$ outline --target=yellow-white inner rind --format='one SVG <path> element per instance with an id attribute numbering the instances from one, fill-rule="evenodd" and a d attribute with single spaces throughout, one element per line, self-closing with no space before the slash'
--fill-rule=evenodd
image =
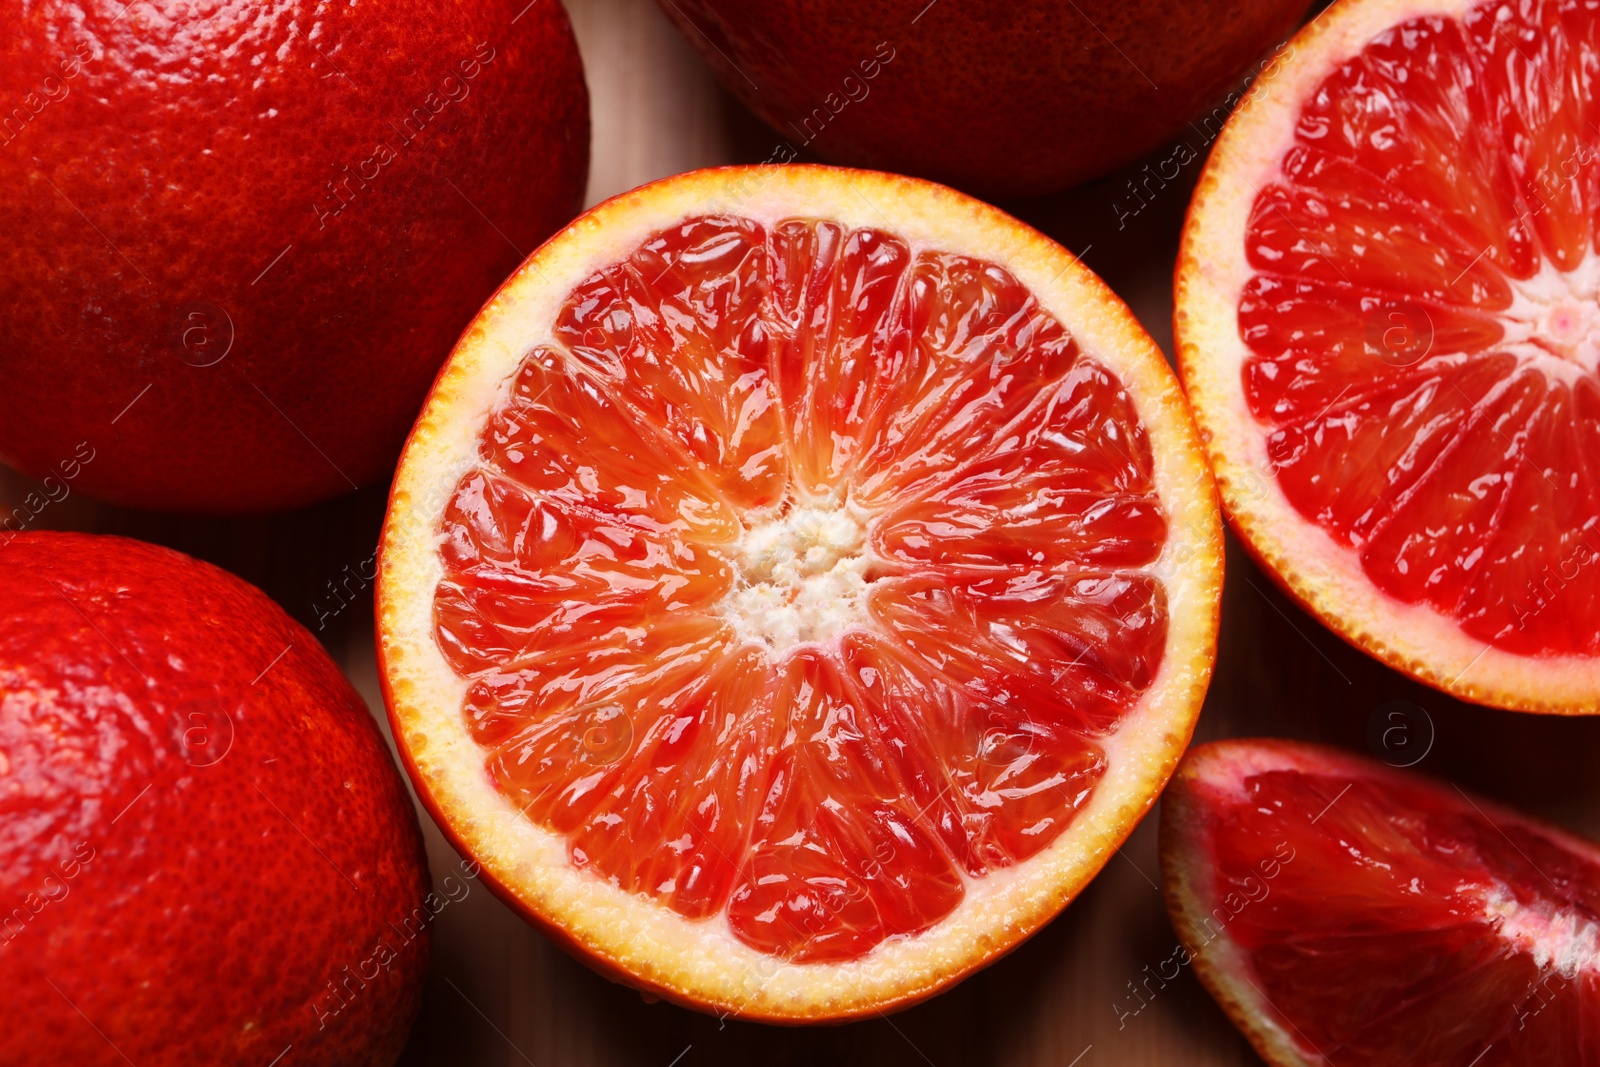
<path id="1" fill-rule="evenodd" d="M 643 987 L 715 1010 L 768 1018 L 849 1017 L 914 1000 L 974 969 L 1036 930 L 1076 894 L 1147 811 L 1187 745 L 1209 678 L 1215 648 L 1222 569 L 1220 525 L 1212 483 L 1175 379 L 1154 343 L 1103 283 L 1058 245 L 989 206 L 944 188 L 914 179 L 821 167 L 722 168 L 681 175 L 617 197 L 583 216 L 534 254 L 487 304 L 452 353 L 413 432 L 397 474 L 382 540 L 378 596 L 380 647 L 392 720 L 427 798 L 461 843 L 530 910 Z M 624 258 L 649 236 L 688 217 L 721 211 L 769 224 L 800 215 L 893 232 L 913 247 L 976 256 L 1005 266 L 1073 334 L 1083 351 L 1114 371 L 1128 390 L 1151 441 L 1156 489 L 1170 521 L 1169 543 L 1152 570 L 1166 585 L 1170 614 L 1166 651 L 1156 680 L 1105 747 L 1110 767 L 1085 809 L 1051 845 L 1026 862 L 972 882 L 955 912 L 921 935 L 882 943 L 860 960 L 791 965 L 737 941 L 723 916 L 696 922 L 569 865 L 565 840 L 527 820 L 492 783 L 460 710 L 467 682 L 453 672 L 435 642 L 431 605 L 443 571 L 438 551 L 442 510 L 462 476 L 474 467 L 488 414 L 502 400 L 524 355 L 551 338 L 558 309 L 576 285 L 601 268 Z"/>
<path id="2" fill-rule="evenodd" d="M 1401 670 L 1463 698 L 1510 709 L 1572 713 L 1600 711 L 1600 661 L 1584 656 L 1531 657 L 1504 651 L 1466 634 L 1456 621 L 1425 604 L 1408 604 L 1381 591 L 1363 571 L 1358 556 L 1294 508 L 1279 486 L 1265 452 L 1269 429 L 1251 416 L 1243 390 L 1242 367 L 1248 354 L 1237 319 L 1240 296 L 1253 271 L 1246 258 L 1245 235 L 1258 192 L 1281 175 L 1280 161 L 1291 146 L 1301 106 L 1336 67 L 1356 55 L 1375 37 L 1399 22 L 1432 15 L 1458 17 L 1474 4 L 1466 0 L 1420 3 L 1391 0 L 1343 0 L 1302 30 L 1264 71 L 1219 138 L 1200 181 L 1185 229 L 1177 274 L 1175 330 L 1184 382 L 1228 515 L 1255 552 L 1297 598 L 1345 638 Z"/>

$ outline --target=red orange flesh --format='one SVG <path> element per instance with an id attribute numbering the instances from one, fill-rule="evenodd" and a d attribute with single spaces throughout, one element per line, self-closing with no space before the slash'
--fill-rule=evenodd
<path id="1" fill-rule="evenodd" d="M 1594 221 L 1600 209 L 1593 103 L 1600 62 L 1600 23 L 1584 5 L 1468 3 L 1422 6 L 1395 0 L 1351 0 L 1333 6 L 1289 46 L 1220 140 L 1191 210 L 1179 271 L 1178 328 L 1183 372 L 1235 523 L 1266 566 L 1338 632 L 1404 670 L 1468 699 L 1528 710 L 1593 711 L 1600 696 L 1600 480 L 1600 266 Z"/>
<path id="2" fill-rule="evenodd" d="M 1162 851 L 1169 907 L 1197 973 L 1262 1055 L 1275 1065 L 1542 1065 L 1556 1067 L 1592 1062 L 1600 1043 L 1594 1020 L 1600 1005 L 1600 848 L 1433 780 L 1325 748 L 1281 741 L 1230 741 L 1199 747 L 1186 758 L 1163 800 Z"/>
<path id="3" fill-rule="evenodd" d="M 1070 895 L 1099 862 L 1064 858 L 1127 832 L 1126 815 L 1098 816 L 1100 808 L 1141 809 L 1188 728 L 1209 659 L 1218 561 L 1203 470 L 1193 464 L 1159 357 L 1103 289 L 1062 296 L 1087 280 L 1075 263 L 995 211 L 925 183 L 825 168 L 771 168 L 684 175 L 604 205 L 535 257 L 464 341 L 413 438 L 391 508 L 380 588 L 380 632 L 396 720 L 432 801 L 516 900 L 613 969 L 691 1003 L 774 1017 L 839 1017 L 923 996 L 1015 943 Z M 593 928 L 605 914 L 641 932 L 629 945 Z M 997 897 L 1031 881 L 1030 902 Z"/>

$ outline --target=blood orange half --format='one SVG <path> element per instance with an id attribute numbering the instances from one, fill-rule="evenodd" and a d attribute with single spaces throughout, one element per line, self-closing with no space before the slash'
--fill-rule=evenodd
<path id="1" fill-rule="evenodd" d="M 1168 907 L 1196 973 L 1265 1059 L 1280 1067 L 1358 1063 L 1370 1067 L 1505 1067 L 1512 1064 L 1563 1067 L 1600 1062 L 1600 848 L 1433 780 L 1319 746 L 1279 741 L 1227 741 L 1198 747 L 1185 759 L 1163 799 L 1161 849 Z"/>
<path id="2" fill-rule="evenodd" d="M 534 254 L 483 311 L 452 355 L 412 435 L 397 476 L 383 538 L 378 596 L 381 657 L 395 733 L 426 803 L 512 905 L 606 973 L 689 1005 L 773 1020 L 844 1018 L 916 1001 L 998 956 L 1048 920 L 1084 885 L 1150 805 L 1185 747 L 1212 667 L 1221 572 L 1220 523 L 1208 474 L 1172 372 L 1124 306 L 1063 249 L 995 209 L 925 182 L 830 167 L 705 170 L 652 184 L 597 207 Z"/>
<path id="3" fill-rule="evenodd" d="M 1600 15 L 1584 3 L 1345 0 L 1302 31 L 1230 122 L 1213 153 L 1190 211 L 1179 268 L 1176 324 L 1182 372 L 1231 519 L 1257 557 L 1297 597 L 1340 634 L 1396 667 L 1463 698 L 1522 711 L 1600 711 L 1600 264 L 1596 249 L 1600 196 Z"/>

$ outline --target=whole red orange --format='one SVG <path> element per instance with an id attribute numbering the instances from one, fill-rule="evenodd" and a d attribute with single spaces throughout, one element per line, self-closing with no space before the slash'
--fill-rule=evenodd
<path id="1" fill-rule="evenodd" d="M 779 133 L 772 157 L 782 160 L 807 147 L 834 161 L 918 174 L 995 198 L 1057 191 L 1139 157 L 1171 138 L 1218 101 L 1262 54 L 1294 29 L 1309 0 L 767 0 L 660 0 L 661 6 L 734 94 Z M 1215 137 L 1225 110 L 1202 139 Z"/>
<path id="2" fill-rule="evenodd" d="M 0 457 L 35 476 L 67 477 L 90 495 L 139 506 L 210 512 L 263 511 L 302 504 L 386 476 L 437 367 L 468 320 L 512 267 L 579 208 L 588 164 L 588 106 L 580 59 L 560 0 L 388 0 L 384 3 L 226 0 L 0 0 L 0 308 Z"/>
<path id="3" fill-rule="evenodd" d="M 98 1065 L 391 1065 L 417 1011 L 435 905 L 413 808 L 371 716 L 314 638 L 256 589 L 219 569 L 169 550 L 121 538 L 30 532 L 0 544 L 0 990 L 0 1063 Z"/>

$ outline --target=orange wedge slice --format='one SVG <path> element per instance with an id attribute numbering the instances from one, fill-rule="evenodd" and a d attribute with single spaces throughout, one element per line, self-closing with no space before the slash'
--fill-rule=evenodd
<path id="1" fill-rule="evenodd" d="M 1444 1067 L 1574 1067 L 1595 1062 L 1600 1043 L 1594 1020 L 1600 1005 L 1600 847 L 1437 781 L 1321 746 L 1274 740 L 1232 740 L 1199 746 L 1184 760 L 1162 802 L 1161 850 L 1168 907 L 1184 947 L 1169 960 L 1173 969 L 1190 965 L 1261 1055 L 1277 1067 L 1440 1065 Z"/>

